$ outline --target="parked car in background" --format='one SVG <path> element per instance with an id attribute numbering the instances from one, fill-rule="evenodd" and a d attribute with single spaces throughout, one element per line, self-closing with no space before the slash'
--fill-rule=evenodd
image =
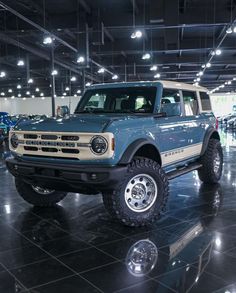
<path id="1" fill-rule="evenodd" d="M 8 129 L 6 125 L 2 123 L 0 123 L 0 147 L 8 138 Z"/>

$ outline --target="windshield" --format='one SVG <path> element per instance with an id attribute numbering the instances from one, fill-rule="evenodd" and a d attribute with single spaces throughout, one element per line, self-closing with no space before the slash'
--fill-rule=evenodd
<path id="1" fill-rule="evenodd" d="M 82 99 L 75 110 L 75 114 L 82 113 L 153 113 L 156 95 L 156 87 L 128 87 L 126 88 L 113 88 L 93 89 L 86 91 Z"/>

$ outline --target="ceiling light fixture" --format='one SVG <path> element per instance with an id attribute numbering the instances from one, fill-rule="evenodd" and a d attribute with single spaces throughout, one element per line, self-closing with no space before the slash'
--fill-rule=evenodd
<path id="1" fill-rule="evenodd" d="M 43 44 L 47 45 L 52 44 L 53 40 L 52 37 L 48 36 L 46 36 L 43 40 Z"/>
<path id="2" fill-rule="evenodd" d="M 36 88 L 35 91 L 38 92 L 39 92 L 39 88 Z"/>
<path id="3" fill-rule="evenodd" d="M 85 62 L 85 57 L 83 56 L 78 56 L 77 61 L 77 63 L 81 63 L 80 64 Z"/>
<path id="4" fill-rule="evenodd" d="M 91 84 L 92 83 L 88 82 L 84 85 L 87 87 L 91 86 Z"/>
<path id="5" fill-rule="evenodd" d="M 101 67 L 98 71 L 98 73 L 104 73 L 105 72 L 105 68 Z"/>
<path id="6" fill-rule="evenodd" d="M 29 78 L 28 83 L 31 84 L 35 81 L 31 78 Z"/>
<path id="7" fill-rule="evenodd" d="M 150 71 L 157 71 L 158 67 L 155 65 L 154 65 L 150 67 Z"/>
<path id="8" fill-rule="evenodd" d="M 18 94 L 19 99 L 22 95 L 20 94 Z"/>
<path id="9" fill-rule="evenodd" d="M 27 90 L 26 95 L 30 95 L 30 91 L 28 91 Z"/>
<path id="10" fill-rule="evenodd" d="M 137 39 L 135 38 L 140 39 L 141 38 L 143 34 L 142 35 L 142 31 L 138 30 L 134 31 L 131 35 L 132 40 L 133 39 Z"/>
<path id="11" fill-rule="evenodd" d="M 77 92 L 79 95 L 81 92 L 81 90 L 78 89 Z"/>
<path id="12" fill-rule="evenodd" d="M 149 60 L 151 58 L 151 54 L 149 53 L 144 53 L 142 57 L 143 60 Z"/>
<path id="13" fill-rule="evenodd" d="M 18 59 L 17 66 L 24 66 L 25 65 L 24 60 L 20 59 L 19 61 Z"/>
<path id="14" fill-rule="evenodd" d="M 118 75 L 114 74 L 112 77 L 113 80 L 117 80 L 119 78 Z"/>
<path id="15" fill-rule="evenodd" d="M 226 31 L 227 34 L 231 34 L 233 32 L 231 27 L 229 27 Z"/>
<path id="16" fill-rule="evenodd" d="M 5 71 L 1 71 L 0 74 L 1 79 L 2 78 L 6 77 L 6 72 Z"/>
<path id="17" fill-rule="evenodd" d="M 58 72 L 55 68 L 53 71 L 52 69 L 51 75 L 55 76 L 56 74 L 57 76 Z"/>
<path id="18" fill-rule="evenodd" d="M 73 82 L 74 82 L 78 79 L 74 76 L 72 76 L 70 80 Z"/>
<path id="19" fill-rule="evenodd" d="M 5 93 L 3 92 L 1 92 L 1 96 L 5 96 Z"/>
<path id="20" fill-rule="evenodd" d="M 22 87 L 19 83 L 17 86 L 17 89 L 21 89 Z"/>
<path id="21" fill-rule="evenodd" d="M 67 87 L 66 86 L 65 91 L 69 91 L 70 89 L 71 88 Z"/>
<path id="22" fill-rule="evenodd" d="M 159 79 L 161 75 L 159 74 L 161 73 L 158 73 L 154 75 L 154 79 L 155 78 Z"/>
<path id="23" fill-rule="evenodd" d="M 11 88 L 9 90 L 8 88 L 8 93 L 12 93 L 13 92 Z"/>
<path id="24" fill-rule="evenodd" d="M 211 63 L 209 61 L 206 65 L 207 68 L 210 68 L 211 67 Z"/>

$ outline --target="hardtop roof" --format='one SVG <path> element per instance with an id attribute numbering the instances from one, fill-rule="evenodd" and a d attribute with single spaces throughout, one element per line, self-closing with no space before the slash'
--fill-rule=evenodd
<path id="1" fill-rule="evenodd" d="M 195 86 L 185 83 L 174 81 L 159 80 L 157 81 L 147 81 L 127 82 L 120 82 L 110 83 L 96 84 L 92 85 L 86 89 L 92 89 L 111 88 L 130 87 L 137 87 L 156 86 L 160 84 L 162 84 L 164 88 L 179 89 L 194 91 L 202 91 L 206 92 L 209 91 L 205 88 L 200 86 Z"/>

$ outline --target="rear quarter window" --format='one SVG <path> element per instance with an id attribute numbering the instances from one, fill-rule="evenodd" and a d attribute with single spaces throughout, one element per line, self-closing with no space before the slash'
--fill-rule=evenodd
<path id="1" fill-rule="evenodd" d="M 209 95 L 205 92 L 200 92 L 199 95 L 200 93 L 200 98 L 203 112 L 204 111 L 209 111 L 213 110 L 211 108 L 211 103 Z"/>

